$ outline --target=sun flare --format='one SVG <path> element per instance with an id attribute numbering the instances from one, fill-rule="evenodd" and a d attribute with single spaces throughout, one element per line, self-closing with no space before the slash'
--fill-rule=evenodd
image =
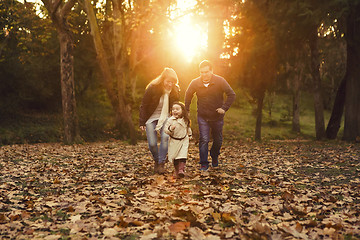
<path id="1" fill-rule="evenodd" d="M 207 35 L 201 27 L 193 24 L 190 20 L 190 18 L 186 18 L 182 20 L 182 21 L 175 25 L 175 39 L 176 47 L 181 54 L 185 57 L 187 61 L 191 61 L 193 58 L 207 47 Z"/>
<path id="2" fill-rule="evenodd" d="M 174 21 L 172 34 L 174 46 L 177 51 L 187 60 L 185 61 L 191 62 L 195 56 L 206 50 L 207 46 L 207 28 L 200 24 L 195 22 L 194 21 L 190 12 L 189 14 L 189 9 L 193 8 L 196 4 L 196 0 L 189 0 L 185 1 L 177 1 L 177 8 L 173 13 Z"/>

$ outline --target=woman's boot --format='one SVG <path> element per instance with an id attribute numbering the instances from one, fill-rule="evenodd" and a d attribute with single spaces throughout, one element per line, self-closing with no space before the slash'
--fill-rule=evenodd
<path id="1" fill-rule="evenodd" d="M 158 174 L 164 174 L 165 172 L 165 163 L 159 163 L 158 166 Z"/>
<path id="2" fill-rule="evenodd" d="M 159 166 L 158 162 L 155 161 L 154 164 L 154 174 L 157 174 L 158 172 Z"/>
<path id="3" fill-rule="evenodd" d="M 185 176 L 185 170 L 186 160 L 183 160 L 183 159 L 179 161 L 179 165 L 177 166 L 179 166 L 178 175 L 181 179 L 182 178 Z"/>

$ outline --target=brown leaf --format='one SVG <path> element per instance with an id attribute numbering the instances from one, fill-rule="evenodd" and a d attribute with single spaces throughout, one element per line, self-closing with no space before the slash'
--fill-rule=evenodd
<path id="1" fill-rule="evenodd" d="M 299 232 L 300 234 L 302 232 L 303 228 L 303 226 L 298 222 L 297 221 L 295 228 L 295 230 Z"/>
<path id="2" fill-rule="evenodd" d="M 61 183 L 59 179 L 56 177 L 53 181 L 54 184 L 60 184 Z"/>
<path id="3" fill-rule="evenodd" d="M 281 195 L 281 198 L 286 201 L 291 201 L 296 197 L 294 195 L 286 191 Z"/>
<path id="4" fill-rule="evenodd" d="M 10 220 L 3 214 L 0 214 L 0 223 L 3 223 L 1 224 L 6 223 Z"/>
<path id="5" fill-rule="evenodd" d="M 267 224 L 262 223 L 258 222 L 256 222 L 253 227 L 256 232 L 262 234 L 267 234 L 267 235 L 271 234 L 271 229 L 269 225 Z"/>
<path id="6" fill-rule="evenodd" d="M 169 228 L 171 232 L 171 233 L 175 233 L 175 234 L 180 232 L 190 227 L 190 222 L 177 222 L 169 226 Z"/>

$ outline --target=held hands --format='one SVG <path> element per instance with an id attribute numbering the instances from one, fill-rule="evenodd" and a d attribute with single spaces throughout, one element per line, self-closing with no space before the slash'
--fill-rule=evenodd
<path id="1" fill-rule="evenodd" d="M 225 113 L 225 110 L 221 108 L 217 108 L 219 109 L 216 109 L 216 112 L 222 115 L 226 114 Z"/>

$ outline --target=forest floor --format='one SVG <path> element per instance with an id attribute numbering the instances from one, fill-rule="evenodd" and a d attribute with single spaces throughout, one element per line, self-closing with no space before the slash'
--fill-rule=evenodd
<path id="1" fill-rule="evenodd" d="M 173 167 L 167 163 L 168 174 L 162 175 L 153 175 L 153 165 L 147 145 L 144 141 L 134 146 L 117 141 L 66 146 L 56 143 L 12 145 L 0 147 L 0 239 L 210 239 L 360 239 L 360 145 L 340 142 L 287 141 L 251 142 L 241 141 L 225 142 L 222 150 L 220 167 L 206 172 L 199 172 L 197 144 L 191 143 L 185 178 L 178 180 L 172 178 Z"/>

